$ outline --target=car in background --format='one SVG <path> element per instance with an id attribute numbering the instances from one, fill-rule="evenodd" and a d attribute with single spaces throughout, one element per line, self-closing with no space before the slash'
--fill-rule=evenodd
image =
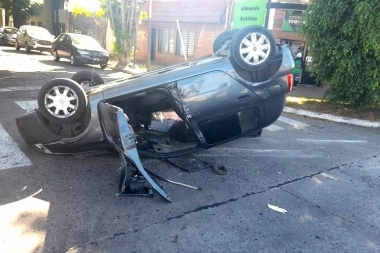
<path id="1" fill-rule="evenodd" d="M 93 38 L 91 36 L 73 33 L 63 33 L 54 41 L 53 45 L 52 52 L 54 56 L 54 61 L 58 61 L 62 58 L 70 59 L 70 65 L 93 64 L 99 64 L 102 69 L 106 68 L 109 58 L 109 53 Z"/>
<path id="2" fill-rule="evenodd" d="M 13 27 L 1 27 L 0 30 L 0 44 L 3 45 L 14 45 L 18 29 Z"/>
<path id="3" fill-rule="evenodd" d="M 17 33 L 15 44 L 16 51 L 19 51 L 21 47 L 24 47 L 26 52 L 28 53 L 32 50 L 37 50 L 41 52 L 46 51 L 51 52 L 52 47 L 52 43 L 55 37 L 55 36 L 51 34 L 48 30 L 42 27 L 25 25 L 21 26 Z"/>

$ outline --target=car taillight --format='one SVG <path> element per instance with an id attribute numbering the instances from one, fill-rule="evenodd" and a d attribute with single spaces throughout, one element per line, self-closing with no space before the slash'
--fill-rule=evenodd
<path id="1" fill-rule="evenodd" d="M 293 85 L 293 74 L 291 73 L 292 74 L 288 74 L 287 77 L 287 93 L 291 91 L 292 91 Z"/>

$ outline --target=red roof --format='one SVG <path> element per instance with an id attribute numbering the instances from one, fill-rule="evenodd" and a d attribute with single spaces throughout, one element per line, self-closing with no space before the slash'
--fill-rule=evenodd
<path id="1" fill-rule="evenodd" d="M 176 0 L 174 1 L 152 1 L 152 21 L 157 22 L 175 22 L 176 18 L 180 22 L 203 23 L 223 23 L 222 18 L 225 13 L 227 6 L 227 0 Z M 148 11 L 149 7 L 149 0 L 144 4 L 143 9 L 144 11 Z"/>

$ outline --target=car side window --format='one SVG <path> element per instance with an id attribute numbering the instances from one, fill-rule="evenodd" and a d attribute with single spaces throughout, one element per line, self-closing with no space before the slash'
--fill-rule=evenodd
<path id="1" fill-rule="evenodd" d="M 64 41 L 64 40 L 66 36 L 67 35 L 64 35 L 60 36 L 61 37 L 57 40 L 60 42 Z"/>

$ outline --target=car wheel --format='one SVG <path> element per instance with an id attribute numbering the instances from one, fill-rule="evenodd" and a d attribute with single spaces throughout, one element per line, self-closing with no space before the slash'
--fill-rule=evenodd
<path id="1" fill-rule="evenodd" d="M 28 43 L 25 43 L 25 50 L 27 53 L 31 53 L 29 52 L 31 51 L 29 46 Z"/>
<path id="2" fill-rule="evenodd" d="M 19 51 L 20 49 L 20 47 L 17 40 L 15 43 L 15 47 L 16 51 Z"/>
<path id="3" fill-rule="evenodd" d="M 5 40 L 5 38 L 1 38 L 0 43 L 2 45 L 6 45 Z"/>
<path id="4" fill-rule="evenodd" d="M 70 63 L 73 67 L 74 66 L 78 65 L 78 61 L 77 60 L 72 53 L 70 56 Z"/>
<path id="5" fill-rule="evenodd" d="M 70 78 L 75 81 L 79 84 L 85 89 L 83 90 L 87 90 L 91 87 L 105 83 L 103 79 L 98 73 L 90 71 L 79 71 Z"/>
<path id="6" fill-rule="evenodd" d="M 214 53 L 221 49 L 223 47 L 221 46 L 227 45 L 227 48 L 225 49 L 229 49 L 229 46 L 233 37 L 237 32 L 239 30 L 226 30 L 228 31 L 224 31 L 218 35 L 214 41 L 213 46 L 213 51 Z"/>
<path id="7" fill-rule="evenodd" d="M 57 51 L 55 50 L 53 54 L 54 60 L 54 61 L 58 62 L 60 60 L 60 56 L 59 58 Z"/>
<path id="8" fill-rule="evenodd" d="M 100 64 L 100 68 L 103 69 L 105 69 L 107 66 L 107 64 Z"/>
<path id="9" fill-rule="evenodd" d="M 233 38 L 231 42 L 230 50 L 231 54 L 231 59 L 240 67 L 248 71 L 256 71 L 262 69 L 268 65 L 271 61 L 274 55 L 276 48 L 276 43 L 273 36 L 266 28 L 259 26 L 248 26 L 238 31 Z"/>
<path id="10" fill-rule="evenodd" d="M 88 104 L 88 100 L 84 90 L 78 83 L 70 79 L 60 78 L 50 81 L 41 87 L 38 96 L 38 103 L 39 109 L 44 117 L 49 120 L 58 124 L 65 124 L 74 122 L 82 116 L 86 109 Z"/>

